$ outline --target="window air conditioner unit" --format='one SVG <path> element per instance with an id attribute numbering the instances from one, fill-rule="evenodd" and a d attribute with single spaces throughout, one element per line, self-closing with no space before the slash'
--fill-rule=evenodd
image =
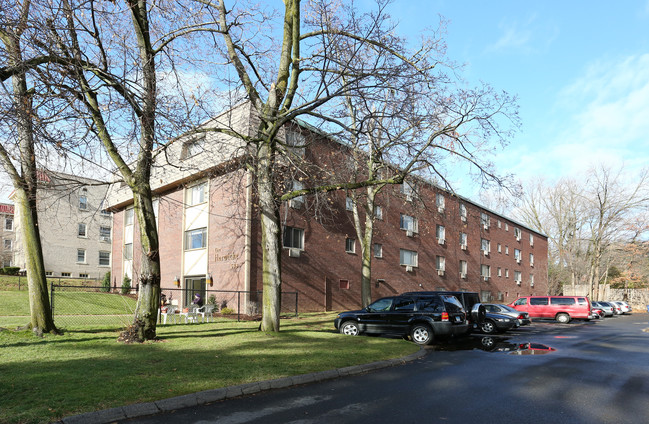
<path id="1" fill-rule="evenodd" d="M 413 266 L 409 265 L 406 266 L 406 271 L 409 272 L 413 272 Z"/>
<path id="2" fill-rule="evenodd" d="M 484 224 L 483 222 L 483 226 L 484 230 L 488 230 L 489 228 L 489 224 L 485 222 Z"/>
<path id="3" fill-rule="evenodd" d="M 487 276 L 483 276 L 483 280 L 486 281 L 490 280 L 489 279 L 489 277 Z"/>
<path id="4" fill-rule="evenodd" d="M 414 232 L 412 230 L 408 230 L 407 229 L 406 234 L 408 237 L 412 237 L 414 236 Z"/>
<path id="5" fill-rule="evenodd" d="M 516 259 L 517 264 L 520 264 L 521 263 L 521 259 L 519 258 Z"/>
<path id="6" fill-rule="evenodd" d="M 520 280 L 516 280 L 518 281 L 515 281 L 518 286 L 522 285 L 521 284 L 521 281 Z"/>
<path id="7" fill-rule="evenodd" d="M 438 276 L 444 276 L 444 272 L 446 272 L 442 269 L 438 269 L 437 272 Z"/>
<path id="8" fill-rule="evenodd" d="M 466 273 L 462 273 L 461 271 L 460 276 L 461 279 L 466 279 L 467 275 Z"/>
<path id="9" fill-rule="evenodd" d="M 111 238 L 107 236 L 100 236 L 100 241 L 104 241 L 109 242 L 111 241 Z"/>
<path id="10" fill-rule="evenodd" d="M 534 287 L 534 283 L 532 283 L 534 282 L 530 283 L 530 287 Z"/>
<path id="11" fill-rule="evenodd" d="M 439 238 L 437 239 L 438 243 L 438 244 L 443 245 L 445 244 L 445 239 L 443 238 Z"/>
<path id="12" fill-rule="evenodd" d="M 444 213 L 445 209 L 444 207 L 440 206 L 439 205 L 438 209 L 437 209 L 439 213 Z"/>
<path id="13" fill-rule="evenodd" d="M 467 245 L 465 244 L 461 244 L 461 250 L 467 250 Z"/>
<path id="14" fill-rule="evenodd" d="M 289 251 L 289 257 L 296 257 L 296 258 L 300 257 L 300 249 L 296 248 L 290 248 Z"/>
<path id="15" fill-rule="evenodd" d="M 465 222 L 467 221 L 467 217 L 462 215 L 461 217 L 461 221 Z"/>
<path id="16" fill-rule="evenodd" d="M 489 253 L 488 250 L 484 250 L 483 252 L 484 256 L 488 256 Z"/>
<path id="17" fill-rule="evenodd" d="M 409 195 L 406 195 L 406 200 L 410 202 L 414 201 L 413 200 L 413 196 L 411 194 L 407 194 Z"/>

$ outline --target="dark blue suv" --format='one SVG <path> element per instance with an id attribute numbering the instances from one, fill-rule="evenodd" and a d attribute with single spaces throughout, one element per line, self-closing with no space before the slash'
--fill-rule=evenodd
<path id="1" fill-rule="evenodd" d="M 466 313 L 461 303 L 455 296 L 447 294 L 406 294 L 381 298 L 361 310 L 340 313 L 334 321 L 334 327 L 343 334 L 350 335 L 358 335 L 362 333 L 389 334 L 408 336 L 417 344 L 424 345 L 431 343 L 434 339 L 466 334 L 470 329 Z"/>

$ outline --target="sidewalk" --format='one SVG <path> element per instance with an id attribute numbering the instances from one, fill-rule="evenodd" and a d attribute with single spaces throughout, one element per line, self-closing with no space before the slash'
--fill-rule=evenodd
<path id="1" fill-rule="evenodd" d="M 325 371 L 233 386 L 174 397 L 146 403 L 136 404 L 81 414 L 63 418 L 58 424 L 106 424 L 121 420 L 167 412 L 183 408 L 195 406 L 273 389 L 278 389 L 359 374 L 383 368 L 404 364 L 420 358 L 426 355 L 427 351 L 422 348 L 418 352 L 404 357 Z"/>

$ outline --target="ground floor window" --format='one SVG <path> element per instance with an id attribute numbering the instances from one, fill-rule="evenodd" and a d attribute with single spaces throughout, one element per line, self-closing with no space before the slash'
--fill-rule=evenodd
<path id="1" fill-rule="evenodd" d="M 185 307 L 190 307 L 196 294 L 199 294 L 203 302 L 203 304 L 206 303 L 206 278 L 190 278 L 185 278 L 185 292 L 184 303 Z"/>

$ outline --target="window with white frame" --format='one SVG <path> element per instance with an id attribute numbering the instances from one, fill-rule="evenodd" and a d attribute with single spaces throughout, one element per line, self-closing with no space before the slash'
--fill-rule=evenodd
<path id="1" fill-rule="evenodd" d="M 534 287 L 534 275 L 532 274 L 530 274 L 530 281 L 529 279 L 530 283 L 530 287 Z"/>
<path id="2" fill-rule="evenodd" d="M 185 250 L 192 250 L 197 249 L 206 248 L 207 244 L 207 230 L 204 226 L 203 228 L 201 228 L 185 231 Z"/>
<path id="3" fill-rule="evenodd" d="M 78 223 L 78 237 L 87 237 L 87 227 L 85 223 Z"/>
<path id="4" fill-rule="evenodd" d="M 98 259 L 99 265 L 100 266 L 110 266 L 110 252 L 106 251 L 101 251 L 100 250 Z"/>
<path id="5" fill-rule="evenodd" d="M 347 211 L 351 211 L 353 210 L 354 202 L 352 198 L 348 196 L 346 198 L 346 209 Z"/>
<path id="6" fill-rule="evenodd" d="M 520 263 L 522 259 L 521 250 L 519 249 L 514 249 L 514 257 L 516 261 Z"/>
<path id="7" fill-rule="evenodd" d="M 486 229 L 488 229 L 490 226 L 490 219 L 489 215 L 483 212 L 481 214 L 481 225 Z"/>
<path id="8" fill-rule="evenodd" d="M 307 143 L 306 137 L 301 133 L 297 131 L 287 130 L 286 133 L 286 142 L 289 147 L 289 152 L 296 156 L 302 157 L 304 156 Z"/>
<path id="9" fill-rule="evenodd" d="M 406 196 L 408 200 L 412 200 L 412 198 L 414 195 L 415 190 L 414 189 L 414 184 L 411 183 L 407 181 L 404 181 L 401 185 L 401 193 L 405 195 Z"/>
<path id="10" fill-rule="evenodd" d="M 305 202 L 305 197 L 306 196 L 302 195 L 296 197 L 289 200 L 289 206 L 295 208 L 299 208 L 303 206 Z M 305 188 L 303 183 L 300 181 L 296 180 L 292 180 L 291 185 L 291 190 L 294 191 L 302 190 Z"/>
<path id="11" fill-rule="evenodd" d="M 203 182 L 192 186 L 187 188 L 185 194 L 185 202 L 187 206 L 193 206 L 207 202 L 207 183 Z"/>
<path id="12" fill-rule="evenodd" d="M 497 245 L 497 251 L 498 253 L 502 253 L 501 245 L 499 242 Z"/>
<path id="13" fill-rule="evenodd" d="M 522 236 L 521 230 L 518 228 L 514 228 L 514 235 L 516 239 L 516 240 L 520 241 Z"/>
<path id="14" fill-rule="evenodd" d="M 99 230 L 100 240 L 103 241 L 110 241 L 111 239 L 111 227 L 104 226 L 100 226 Z"/>
<path id="15" fill-rule="evenodd" d="M 88 278 L 89 275 L 86 273 L 80 273 L 79 276 L 81 278 Z"/>
<path id="16" fill-rule="evenodd" d="M 62 272 L 61 275 L 63 277 L 70 277 L 71 275 L 71 273 L 69 272 Z"/>
<path id="17" fill-rule="evenodd" d="M 521 271 L 514 271 L 514 278 L 515 282 L 520 283 L 522 281 L 521 276 Z"/>
<path id="18" fill-rule="evenodd" d="M 490 241 L 486 239 L 482 238 L 481 239 L 481 251 L 483 251 L 485 253 L 489 253 L 490 251 Z"/>
<path id="19" fill-rule="evenodd" d="M 502 223 L 498 218 L 497 223 L 497 227 L 500 229 L 502 227 Z"/>
<path id="20" fill-rule="evenodd" d="M 466 278 L 468 270 L 468 266 L 467 261 L 463 260 L 460 260 L 459 263 L 460 278 Z"/>
<path id="21" fill-rule="evenodd" d="M 534 267 L 534 257 L 533 253 L 530 253 L 529 256 L 530 266 Z"/>
<path id="22" fill-rule="evenodd" d="M 467 234 L 463 232 L 460 232 L 459 237 L 460 246 L 464 251 L 467 247 Z"/>
<path id="23" fill-rule="evenodd" d="M 124 260 L 132 260 L 133 258 L 133 244 L 131 243 L 129 243 L 124 245 Z"/>
<path id="24" fill-rule="evenodd" d="M 13 218 L 11 217 L 5 217 L 5 230 L 8 231 L 13 231 Z"/>
<path id="25" fill-rule="evenodd" d="M 505 246 L 505 254 L 508 255 L 509 255 L 509 251 L 508 246 Z"/>
<path id="26" fill-rule="evenodd" d="M 12 240 L 10 239 L 5 239 L 4 242 L 4 249 L 7 250 L 11 250 L 12 248 Z"/>
<path id="27" fill-rule="evenodd" d="M 195 137 L 191 139 L 183 143 L 181 154 L 181 159 L 187 159 L 192 157 L 204 151 L 205 133 L 194 136 Z"/>
<path id="28" fill-rule="evenodd" d="M 382 244 L 376 243 L 374 245 L 374 256 L 377 258 L 381 258 L 383 257 L 382 248 Z"/>
<path id="29" fill-rule="evenodd" d="M 502 277 L 502 272 L 501 267 L 498 267 L 497 270 L 497 275 L 498 277 Z"/>
<path id="30" fill-rule="evenodd" d="M 443 256 L 436 256 L 436 270 L 439 271 L 445 271 L 445 257 Z"/>
<path id="31" fill-rule="evenodd" d="M 403 214 L 401 214 L 400 217 L 400 228 L 403 230 L 410 231 L 414 233 L 418 231 L 417 219 L 411 216 Z"/>
<path id="32" fill-rule="evenodd" d="M 283 247 L 288 248 L 292 248 L 296 249 L 303 250 L 304 246 L 304 230 L 299 228 L 291 227 L 288 226 L 284 228 L 283 239 Z"/>
<path id="33" fill-rule="evenodd" d="M 126 226 L 133 225 L 134 217 L 134 209 L 130 208 L 132 209 L 127 209 L 125 212 L 124 225 Z"/>
<path id="34" fill-rule="evenodd" d="M 441 225 L 436 225 L 436 236 L 439 244 L 444 244 L 445 242 L 445 227 Z"/>
<path id="35" fill-rule="evenodd" d="M 467 209 L 465 204 L 461 203 L 460 202 L 459 208 L 459 212 L 461 220 L 466 222 L 467 220 Z"/>
<path id="36" fill-rule="evenodd" d="M 508 231 L 508 223 L 505 223 L 505 231 Z"/>
<path id="37" fill-rule="evenodd" d="M 86 250 L 84 249 L 77 249 L 77 263 L 86 263 Z"/>
<path id="38" fill-rule="evenodd" d="M 346 252 L 349 253 L 355 253 L 355 239 L 351 238 L 346 238 L 345 249 Z"/>
<path id="39" fill-rule="evenodd" d="M 374 217 L 377 219 L 382 220 L 383 218 L 382 207 L 378 205 L 375 205 L 374 208 Z"/>
<path id="40" fill-rule="evenodd" d="M 533 246 L 534 244 L 534 239 L 533 234 L 530 233 L 529 236 L 529 242 L 530 246 Z"/>
<path id="41" fill-rule="evenodd" d="M 106 216 L 110 216 L 111 214 L 111 212 L 107 210 L 107 202 L 105 199 L 101 201 L 100 206 L 100 211 L 101 215 Z"/>
<path id="42" fill-rule="evenodd" d="M 488 279 L 490 276 L 490 266 L 488 265 L 482 264 L 481 267 L 481 277 L 483 277 L 483 279 Z"/>
<path id="43" fill-rule="evenodd" d="M 408 250 L 404 249 L 400 249 L 400 265 L 411 266 L 416 267 L 418 264 L 418 253 L 415 251 Z"/>
<path id="44" fill-rule="evenodd" d="M 443 212 L 445 209 L 445 198 L 441 193 L 437 193 L 436 196 L 436 206 L 439 212 Z"/>
<path id="45" fill-rule="evenodd" d="M 82 188 L 79 197 L 79 209 L 82 210 L 87 210 L 88 206 L 87 193 L 87 188 Z"/>
<path id="46" fill-rule="evenodd" d="M 506 267 L 505 272 L 505 278 L 509 278 L 509 271 Z"/>

